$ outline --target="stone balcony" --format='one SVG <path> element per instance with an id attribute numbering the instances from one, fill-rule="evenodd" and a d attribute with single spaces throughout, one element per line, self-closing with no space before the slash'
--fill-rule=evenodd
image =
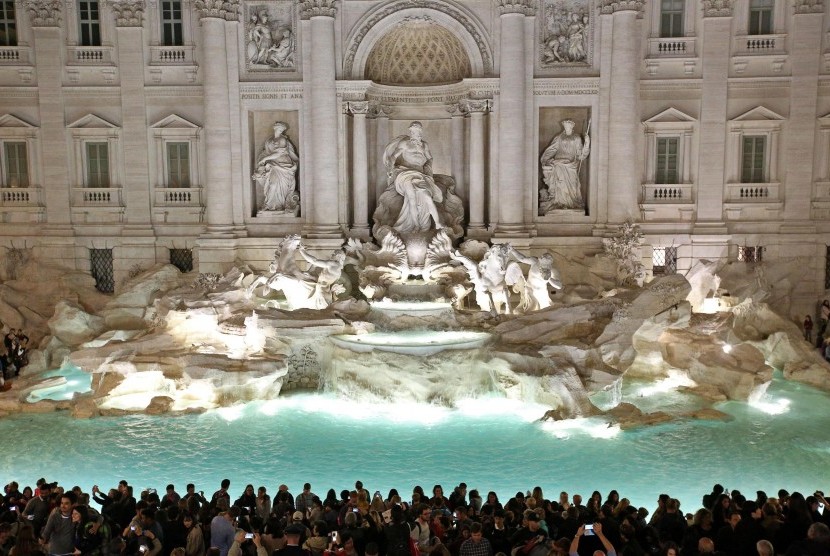
<path id="1" fill-rule="evenodd" d="M 682 77 L 694 74 L 697 64 L 696 37 L 690 35 L 689 37 L 659 38 L 653 37 L 648 39 L 648 51 L 645 63 L 646 73 L 650 76 Z"/>
<path id="2" fill-rule="evenodd" d="M 159 224 L 196 224 L 202 222 L 204 213 L 201 188 L 157 188 L 154 193 L 153 222 Z"/>
<path id="3" fill-rule="evenodd" d="M 151 57 L 150 61 L 150 65 L 158 65 L 162 66 L 169 65 L 195 65 L 195 46 L 150 46 Z"/>
<path id="4" fill-rule="evenodd" d="M 748 66 L 753 65 L 755 70 L 764 73 L 781 73 L 787 60 L 787 34 L 769 34 L 767 35 L 739 35 L 734 37 L 733 48 L 733 67 L 736 74 L 741 74 L 748 71 Z"/>
<path id="5" fill-rule="evenodd" d="M 38 223 L 43 221 L 44 209 L 42 198 L 42 189 L 39 187 L 29 187 L 25 188 L 0 188 L 0 219 L 5 223 Z"/>
<path id="6" fill-rule="evenodd" d="M 93 224 L 116 223 L 122 223 L 125 209 L 123 204 L 121 188 L 73 188 L 71 194 L 71 211 L 74 224 Z"/>
<path id="7" fill-rule="evenodd" d="M 776 182 L 769 183 L 737 183 L 727 184 L 724 202 L 724 209 L 727 220 L 764 220 L 777 217 L 783 208 L 783 203 L 779 197 L 780 184 Z"/>
<path id="8" fill-rule="evenodd" d="M 694 184 L 642 184 L 640 210 L 644 221 L 660 221 L 669 220 L 692 221 L 695 209 L 695 202 L 693 196 Z"/>
<path id="9" fill-rule="evenodd" d="M 0 65 L 5 66 L 10 66 L 31 65 L 31 50 L 29 47 L 19 46 L 6 46 L 4 47 L 0 47 Z"/>
<path id="10" fill-rule="evenodd" d="M 67 65 L 96 66 L 110 66 L 115 65 L 114 56 L 114 47 L 110 46 L 69 46 L 67 49 Z"/>

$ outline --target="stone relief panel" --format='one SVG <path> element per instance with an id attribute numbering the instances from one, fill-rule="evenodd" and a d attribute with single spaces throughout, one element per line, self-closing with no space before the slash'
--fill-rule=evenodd
<path id="1" fill-rule="evenodd" d="M 251 153 L 251 185 L 253 189 L 253 214 L 258 217 L 299 217 L 301 196 L 300 177 L 300 153 L 297 147 L 300 143 L 299 130 L 299 116 L 297 111 L 281 110 L 250 112 L 249 122 Z"/>
<path id="2" fill-rule="evenodd" d="M 294 71 L 296 67 L 297 33 L 296 17 L 290 0 L 278 0 L 274 1 L 251 3 L 246 6 L 245 49 L 246 66 L 249 71 L 265 72 L 286 71 Z"/>
<path id="3" fill-rule="evenodd" d="M 540 65 L 544 68 L 554 68 L 572 66 L 586 66 L 591 64 L 592 58 L 592 22 L 589 0 L 544 0 L 541 21 Z"/>
<path id="4" fill-rule="evenodd" d="M 546 107 L 540 109 L 539 120 L 539 216 L 553 215 L 558 211 L 575 211 L 587 215 L 589 193 L 590 155 L 593 147 L 590 134 L 591 120 L 591 108 L 571 107 Z"/>

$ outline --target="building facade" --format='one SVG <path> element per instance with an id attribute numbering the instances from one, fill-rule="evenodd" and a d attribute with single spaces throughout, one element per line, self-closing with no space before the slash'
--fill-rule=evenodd
<path id="1" fill-rule="evenodd" d="M 0 241 L 7 247 L 30 249 L 69 268 L 90 269 L 111 290 L 136 269 L 167 261 L 216 273 L 241 260 L 263 269 L 271 259 L 279 237 L 298 232 L 313 249 L 332 249 L 349 237 L 369 239 L 378 197 L 389 185 L 383 150 L 418 120 L 432 155 L 432 170 L 454 177 L 455 192 L 464 204 L 465 236 L 576 257 L 600 251 L 602 240 L 628 219 L 639 223 L 645 235 L 644 258 L 655 272 L 684 271 L 700 259 L 755 260 L 792 259 L 803 271 L 796 289 L 806 302 L 825 294 L 830 236 L 830 42 L 823 0 L 256 0 L 0 0 Z"/>

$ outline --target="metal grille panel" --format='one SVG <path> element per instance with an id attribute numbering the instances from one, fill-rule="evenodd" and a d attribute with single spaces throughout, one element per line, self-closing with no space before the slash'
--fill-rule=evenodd
<path id="1" fill-rule="evenodd" d="M 181 272 L 186 273 L 193 270 L 193 256 L 192 249 L 180 249 L 170 248 L 170 263 L 178 268 Z"/>
<path id="2" fill-rule="evenodd" d="M 761 262 L 764 248 L 761 246 L 738 246 L 738 261 L 753 263 Z"/>
<path id="3" fill-rule="evenodd" d="M 667 275 L 676 273 L 677 269 L 677 246 L 671 246 L 669 247 L 654 247 L 652 253 L 652 271 L 654 275 L 658 275 L 662 274 Z"/>
<path id="4" fill-rule="evenodd" d="M 825 279 L 824 281 L 825 285 L 825 290 L 830 288 L 830 245 L 826 246 L 825 267 Z"/>
<path id="5" fill-rule="evenodd" d="M 114 293 L 113 253 L 112 249 L 90 249 L 91 274 L 96 279 L 96 288 L 103 293 Z"/>

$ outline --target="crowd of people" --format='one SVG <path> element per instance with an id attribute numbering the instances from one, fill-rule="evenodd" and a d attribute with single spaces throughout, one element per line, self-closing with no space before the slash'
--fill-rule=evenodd
<path id="1" fill-rule="evenodd" d="M 148 488 L 137 494 L 125 479 L 105 493 L 94 485 L 89 495 L 76 486 L 68 491 L 41 478 L 35 490 L 12 482 L 6 485 L 0 513 L 0 556 L 84 555 L 169 556 L 423 556 L 745 556 L 830 556 L 830 508 L 820 490 L 809 496 L 780 490 L 774 498 L 759 490 L 753 500 L 717 484 L 694 513 L 682 513 L 679 500 L 662 493 L 653 512 L 634 506 L 614 489 L 605 496 L 595 490 L 588 499 L 562 492 L 552 499 L 546 499 L 540 486 L 502 502 L 494 491 L 483 495 L 461 483 L 446 496 L 440 484 L 427 493 L 418 485 L 405 497 L 393 488 L 385 496 L 378 491 L 371 495 L 358 480 L 353 490 L 328 491 L 324 497 L 317 496 L 307 482 L 295 497 L 284 484 L 280 486 L 272 499 L 265 487 L 245 486 L 238 497 L 231 495 L 231 480 L 223 480 L 218 490 L 208 497 L 191 483 L 181 495 L 171 483 L 162 493 Z"/>

